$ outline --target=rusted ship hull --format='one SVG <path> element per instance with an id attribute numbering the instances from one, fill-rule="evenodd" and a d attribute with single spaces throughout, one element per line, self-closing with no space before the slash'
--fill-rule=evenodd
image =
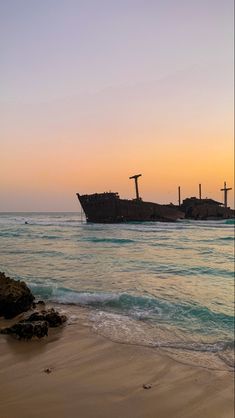
<path id="1" fill-rule="evenodd" d="M 199 199 L 192 197 L 184 200 L 181 206 L 181 210 L 185 213 L 185 219 L 202 220 L 213 220 L 232 219 L 235 217 L 235 213 L 233 209 L 226 207 L 220 202 L 215 201 L 212 199 Z"/>
<path id="2" fill-rule="evenodd" d="M 179 210 L 177 206 L 171 205 L 162 205 L 150 202 L 145 202 L 140 199 L 129 200 L 125 199 L 120 199 L 117 193 L 110 193 L 106 193 L 86 195 L 81 195 L 77 193 L 77 196 L 84 212 L 86 216 L 87 222 L 102 223 L 115 223 L 141 221 L 150 221 L 173 222 L 179 219 L 183 219 L 185 216 L 183 212 Z"/>

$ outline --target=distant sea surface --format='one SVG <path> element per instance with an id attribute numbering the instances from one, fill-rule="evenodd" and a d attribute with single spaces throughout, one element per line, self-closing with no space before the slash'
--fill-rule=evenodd
<path id="1" fill-rule="evenodd" d="M 232 370 L 234 363 L 234 220 L 212 221 L 182 221 L 175 223 L 166 223 L 90 224 L 81 221 L 80 213 L 0 213 L 0 269 L 13 278 L 25 280 L 37 297 L 55 303 L 70 315 L 70 323 L 79 322 L 79 317 L 96 332 L 117 342 L 148 346 L 160 351 L 184 363 L 221 370 Z"/>

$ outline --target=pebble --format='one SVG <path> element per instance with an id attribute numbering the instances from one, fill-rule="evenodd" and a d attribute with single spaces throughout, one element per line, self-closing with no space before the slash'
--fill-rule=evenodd
<path id="1" fill-rule="evenodd" d="M 143 388 L 145 389 L 149 389 L 153 386 L 150 384 L 143 384 Z"/>
<path id="2" fill-rule="evenodd" d="M 52 371 L 52 369 L 50 368 L 45 368 L 44 371 L 45 373 L 50 374 Z"/>

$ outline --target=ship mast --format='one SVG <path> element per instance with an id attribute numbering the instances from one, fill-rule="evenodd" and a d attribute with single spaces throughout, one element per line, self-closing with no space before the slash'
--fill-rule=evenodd
<path id="1" fill-rule="evenodd" d="M 143 175 L 141 174 L 137 174 L 139 175 L 134 175 L 128 178 L 130 179 L 134 179 L 135 181 L 136 198 L 136 200 L 141 200 L 140 196 L 139 198 L 138 182 L 138 178 Z"/>
<path id="2" fill-rule="evenodd" d="M 201 191 L 201 184 L 199 184 L 199 199 L 201 200 L 202 197 L 200 196 L 202 196 Z"/>
<path id="3" fill-rule="evenodd" d="M 178 186 L 178 202 L 179 208 L 181 205 L 181 188 L 182 187 Z"/>
<path id="4" fill-rule="evenodd" d="M 227 195 L 229 190 L 232 190 L 232 188 L 227 188 L 226 186 L 226 182 L 224 182 L 224 187 L 223 189 L 219 189 L 224 192 L 224 207 L 227 208 Z"/>

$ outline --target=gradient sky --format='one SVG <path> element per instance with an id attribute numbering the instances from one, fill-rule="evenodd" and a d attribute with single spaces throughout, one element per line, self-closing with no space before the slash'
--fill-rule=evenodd
<path id="1" fill-rule="evenodd" d="M 223 200 L 221 189 L 225 180 L 233 190 L 233 0 L 44 0 L 0 0 L 0 110 L 1 114 L 0 135 L 1 162 L 0 167 L 0 211 L 77 211 L 79 207 L 75 194 L 109 191 L 118 191 L 121 197 L 134 197 L 134 184 L 128 179 L 130 175 L 142 173 L 139 186 L 141 198 L 161 203 L 177 202 L 177 187 L 181 185 L 182 197 L 198 195 L 198 184 L 202 183 L 202 196 Z M 229 204 L 233 206 L 234 189 L 229 195 Z"/>

